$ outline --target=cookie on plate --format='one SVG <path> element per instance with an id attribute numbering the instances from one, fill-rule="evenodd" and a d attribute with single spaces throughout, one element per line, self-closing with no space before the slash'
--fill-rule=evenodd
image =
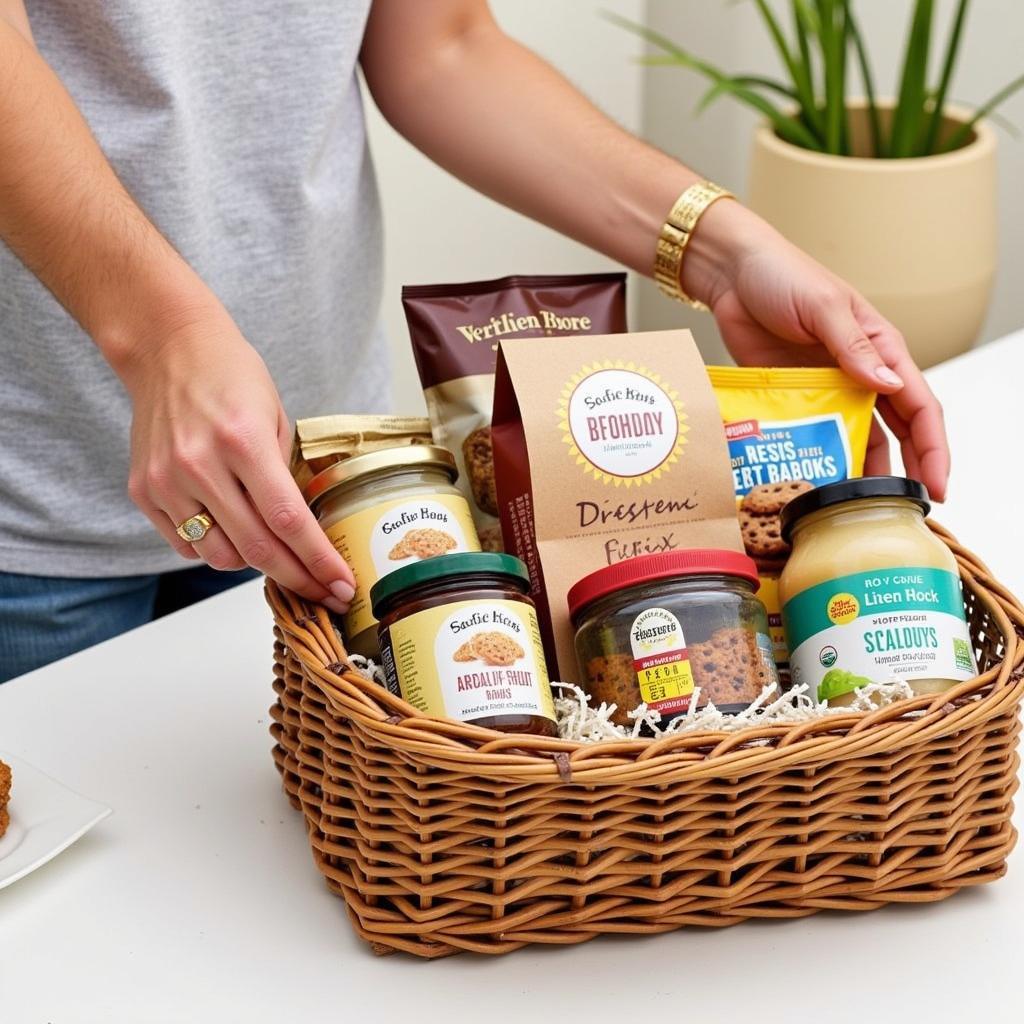
<path id="1" fill-rule="evenodd" d="M 2 837 L 8 828 L 10 819 L 7 807 L 10 795 L 12 778 L 10 767 L 0 760 L 0 837 Z"/>

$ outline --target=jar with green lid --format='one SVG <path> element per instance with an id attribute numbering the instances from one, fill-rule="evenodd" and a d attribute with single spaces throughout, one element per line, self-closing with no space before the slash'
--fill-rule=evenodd
<path id="1" fill-rule="evenodd" d="M 629 559 L 601 569 L 582 579 L 569 590 L 568 599 L 581 682 L 595 705 L 603 702 L 617 705 L 611 719 L 618 724 L 629 725 L 628 713 L 642 703 L 661 716 L 662 725 L 688 711 L 696 693 L 698 706 L 713 702 L 718 709 L 731 714 L 746 708 L 768 684 L 778 682 L 765 608 L 756 595 L 759 583 L 757 566 L 751 558 L 736 551 L 708 549 L 671 551 Z"/>
<path id="2" fill-rule="evenodd" d="M 794 683 L 806 683 L 812 696 L 833 705 L 850 704 L 858 687 L 902 679 L 918 694 L 940 693 L 976 674 L 975 654 L 965 616 L 959 573 L 952 551 L 928 528 L 924 518 L 930 507 L 924 487 L 916 481 L 898 477 L 865 477 L 822 486 L 790 500 L 781 513 L 782 533 L 793 549 L 778 585 Z"/>
<path id="3" fill-rule="evenodd" d="M 525 565 L 513 556 L 486 552 L 453 554 L 406 566 L 376 582 L 371 592 L 374 614 L 378 617 L 381 658 L 389 690 L 423 712 L 495 730 L 552 736 L 556 734 L 554 706 L 535 607 L 528 593 L 531 584 Z"/>
<path id="4" fill-rule="evenodd" d="M 426 444 L 377 450 L 336 464 L 315 475 L 303 491 L 305 498 L 331 542 L 352 568 L 357 589 L 343 623 L 348 650 L 373 659 L 378 655 L 376 622 L 368 595 L 375 581 L 395 570 L 445 553 L 481 550 L 468 503 L 454 484 L 459 472 L 449 450 Z"/>

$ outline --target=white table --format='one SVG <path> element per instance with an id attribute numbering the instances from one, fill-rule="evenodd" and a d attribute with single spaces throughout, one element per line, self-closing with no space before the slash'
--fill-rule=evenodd
<path id="1" fill-rule="evenodd" d="M 528 949 L 497 959 L 462 956 L 427 964 L 400 955 L 377 960 L 351 933 L 340 901 L 328 893 L 311 860 L 301 820 L 281 792 L 269 754 L 270 616 L 255 582 L 0 687 L 0 745 L 85 793 L 113 805 L 115 814 L 53 862 L 0 893 L 0 1020 L 12 1024 L 103 1022 L 307 1021 L 544 1021 L 558 1015 L 578 1021 L 736 1020 L 741 1021 L 1018 1021 L 1024 1018 L 1021 959 L 1024 942 L 1024 854 L 1014 854 L 1005 880 L 932 906 L 892 907 L 866 915 L 830 914 L 784 923 L 751 923 L 720 931 L 694 929 L 644 940 L 602 939 L 573 949 Z M 1024 333 L 931 371 L 930 379 L 946 406 L 956 465 L 953 496 L 939 517 L 1019 592 L 1024 594 L 1024 562 L 1019 525 L 1024 497 L 1016 424 L 1024 369 Z"/>

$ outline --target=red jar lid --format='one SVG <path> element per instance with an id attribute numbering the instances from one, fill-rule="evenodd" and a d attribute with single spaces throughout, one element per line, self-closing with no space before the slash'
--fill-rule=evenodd
<path id="1" fill-rule="evenodd" d="M 753 583 L 756 591 L 759 581 L 756 563 L 746 554 L 726 549 L 693 549 L 670 551 L 636 557 L 600 569 L 579 580 L 568 592 L 569 614 L 574 617 L 582 607 L 615 591 L 635 585 L 682 576 L 723 575 L 737 577 Z"/>

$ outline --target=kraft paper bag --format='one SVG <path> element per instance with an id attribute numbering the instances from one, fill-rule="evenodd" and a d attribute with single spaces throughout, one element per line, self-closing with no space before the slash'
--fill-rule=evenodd
<path id="1" fill-rule="evenodd" d="M 338 414 L 297 420 L 290 460 L 290 470 L 299 488 L 305 488 L 313 476 L 337 462 L 381 449 L 416 444 L 432 444 L 432 439 L 429 421 L 425 418 L 389 415 L 363 414 Z"/>
<path id="2" fill-rule="evenodd" d="M 545 339 L 504 340 L 499 344 L 492 432 L 497 496 L 505 548 L 522 559 L 529 569 L 552 678 L 575 681 L 578 675 L 566 596 L 573 583 L 601 567 L 644 554 L 687 548 L 744 549 L 737 521 L 732 472 L 718 404 L 689 330 L 562 338 L 556 345 Z"/>

